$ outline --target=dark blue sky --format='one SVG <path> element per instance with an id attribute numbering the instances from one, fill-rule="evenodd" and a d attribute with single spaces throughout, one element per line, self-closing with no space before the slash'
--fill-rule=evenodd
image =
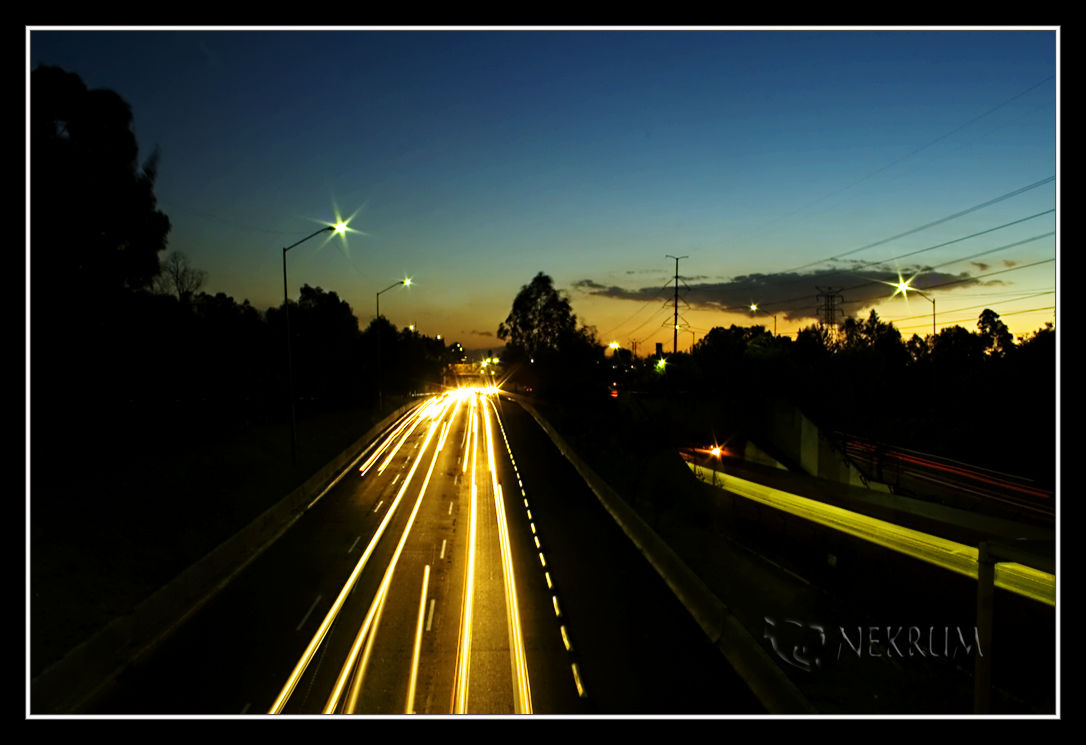
<path id="1" fill-rule="evenodd" d="M 287 254 L 291 295 L 304 283 L 340 293 L 365 325 L 374 314 L 374 293 L 409 275 L 415 285 L 382 295 L 382 311 L 392 321 L 475 348 L 500 345 L 493 335 L 519 289 L 542 270 L 572 295 L 574 311 L 607 341 L 670 342 L 671 255 L 685 256 L 681 348 L 713 326 L 754 322 L 738 309 L 755 302 L 777 316 L 778 331 L 792 333 L 816 320 L 818 285 L 843 289 L 848 311 L 865 316 L 871 306 L 909 335 L 930 333 L 931 304 L 919 297 L 889 300 L 898 272 L 937 299 L 938 324 L 973 325 L 984 306 L 997 310 L 1015 333 L 1025 333 L 1054 318 L 1057 216 L 1054 212 L 944 247 L 915 252 L 1057 208 L 1058 181 L 1050 181 L 981 209 L 830 262 L 832 258 L 926 225 L 1057 175 L 1057 30 L 902 30 L 264 31 L 69 31 L 30 29 L 27 67 L 53 64 L 80 75 L 88 86 L 114 89 L 132 105 L 141 154 L 163 148 L 156 193 L 173 224 L 170 246 L 210 273 L 207 287 L 264 308 L 282 302 L 281 249 L 341 214 L 357 232 L 343 245 L 316 238 Z"/>

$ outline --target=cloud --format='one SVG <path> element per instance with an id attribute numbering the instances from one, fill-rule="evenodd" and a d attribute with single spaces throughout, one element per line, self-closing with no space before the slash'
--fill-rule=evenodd
<path id="1" fill-rule="evenodd" d="M 1002 262 L 1006 268 L 1012 268 L 1017 266 L 1018 262 L 1012 260 L 1008 260 L 1004 259 Z"/>
<path id="2" fill-rule="evenodd" d="M 981 271 L 987 271 L 992 265 L 981 262 L 970 262 L 970 264 L 976 267 Z"/>
<path id="3" fill-rule="evenodd" d="M 493 337 L 494 333 L 493 332 L 472 330 L 470 334 L 482 336 L 486 336 Z"/>
<path id="4" fill-rule="evenodd" d="M 851 267 L 822 269 L 804 273 L 791 272 L 746 274 L 716 282 L 692 283 L 680 287 L 679 296 L 690 308 L 749 313 L 749 305 L 756 303 L 760 309 L 786 320 L 819 320 L 821 307 L 825 306 L 825 295 L 838 295 L 837 309 L 846 313 L 852 313 L 891 297 L 895 291 L 895 285 L 903 279 L 910 281 L 910 286 L 922 291 L 939 289 L 947 292 L 981 283 L 967 272 L 956 274 L 942 273 L 929 266 L 906 268 L 893 268 L 857 262 Z M 654 286 L 631 289 L 615 286 L 606 287 L 590 279 L 578 281 L 575 286 L 591 295 L 619 300 L 650 301 L 667 299 L 673 291 L 670 287 Z"/>

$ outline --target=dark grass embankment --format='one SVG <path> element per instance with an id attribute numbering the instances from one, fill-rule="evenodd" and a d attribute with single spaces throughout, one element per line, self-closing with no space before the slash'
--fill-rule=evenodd
<path id="1" fill-rule="evenodd" d="M 291 492 L 381 420 L 375 409 L 318 410 L 313 404 L 299 406 L 297 465 L 291 466 L 289 427 L 278 414 L 226 411 L 220 407 L 193 402 L 166 410 L 160 407 L 109 414 L 87 410 L 50 411 L 32 419 L 41 430 L 31 432 L 31 482 L 29 487 L 30 639 L 32 678 L 118 617 L 126 613 Z M 406 401 L 385 400 L 385 415 Z"/>

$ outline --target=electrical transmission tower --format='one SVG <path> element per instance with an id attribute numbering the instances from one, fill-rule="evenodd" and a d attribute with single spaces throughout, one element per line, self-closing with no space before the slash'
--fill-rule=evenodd
<path id="1" fill-rule="evenodd" d="M 817 297 L 822 304 L 818 309 L 823 315 L 823 324 L 831 327 L 836 328 L 837 324 L 836 317 L 838 311 L 837 304 L 844 302 L 839 289 L 824 287 L 817 287 L 820 293 Z"/>

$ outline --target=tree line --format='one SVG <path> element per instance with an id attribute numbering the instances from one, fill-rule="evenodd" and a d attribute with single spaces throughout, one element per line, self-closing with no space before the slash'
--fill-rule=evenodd
<path id="1" fill-rule="evenodd" d="M 289 314 L 295 396 L 312 410 L 377 406 L 379 336 L 382 386 L 385 397 L 402 396 L 441 382 L 448 355 L 444 342 L 397 327 L 381 316 L 362 329 L 350 305 L 334 292 L 306 285 L 290 303 L 262 311 L 223 293 L 202 292 L 208 276 L 179 252 L 166 252 L 171 220 L 158 207 L 153 189 L 161 155 L 157 148 L 141 165 L 130 106 L 114 91 L 88 89 L 79 76 L 56 67 L 40 66 L 31 72 L 30 143 L 30 364 L 36 439 L 64 439 L 84 420 L 97 440 L 132 439 L 132 430 L 158 433 L 171 429 L 204 436 L 219 429 L 287 420 L 287 318 Z"/>
<path id="2" fill-rule="evenodd" d="M 763 325 L 714 327 L 687 352 L 636 358 L 627 349 L 616 349 L 609 355 L 591 327 L 579 326 L 568 297 L 554 288 L 552 278 L 541 273 L 518 294 L 498 336 L 509 341 L 503 360 L 511 374 L 510 385 L 555 402 L 560 401 L 609 420 L 603 402 L 612 401 L 610 391 L 701 401 L 706 410 L 726 411 L 734 421 L 753 421 L 769 399 L 783 398 L 795 404 L 826 433 L 838 433 L 958 459 L 997 470 L 1006 470 L 1052 485 L 1055 472 L 1055 424 L 1056 334 L 1053 323 L 1016 340 L 995 311 L 984 309 L 972 330 L 957 326 L 945 327 L 935 335 L 905 337 L 872 309 L 866 319 L 847 318 L 840 327 L 812 325 L 800 330 L 796 339 L 772 334 Z"/>

